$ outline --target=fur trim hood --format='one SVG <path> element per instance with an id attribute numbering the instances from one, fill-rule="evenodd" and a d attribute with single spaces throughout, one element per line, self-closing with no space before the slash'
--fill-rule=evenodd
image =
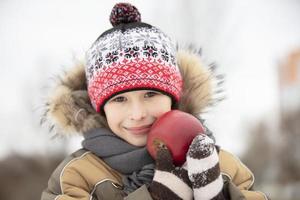
<path id="1" fill-rule="evenodd" d="M 82 134 L 92 129 L 104 127 L 108 127 L 105 117 L 95 111 L 92 106 L 88 97 L 84 64 L 82 63 L 78 63 L 70 70 L 65 72 L 63 76 L 59 77 L 58 82 L 48 97 L 44 107 L 45 109 L 41 121 L 42 124 L 47 123 L 49 126 L 51 131 L 54 131 L 58 135 L 69 135 L 75 133 Z M 205 110 L 208 107 L 221 100 L 216 97 L 218 87 L 214 87 L 214 85 L 219 86 L 222 82 L 222 77 L 216 75 L 215 71 L 215 67 L 213 64 L 206 66 L 202 63 L 200 56 L 200 50 L 184 49 L 186 50 L 180 49 L 177 52 L 177 60 L 183 79 L 183 93 L 178 105 L 178 109 L 191 114 L 198 118 Z"/>

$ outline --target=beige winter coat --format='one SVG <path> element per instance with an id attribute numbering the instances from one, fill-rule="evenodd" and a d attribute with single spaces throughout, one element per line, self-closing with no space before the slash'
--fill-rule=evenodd
<path id="1" fill-rule="evenodd" d="M 50 178 L 48 184 L 48 188 L 42 193 L 42 200 L 86 200 L 91 199 L 104 200 L 109 199 L 113 200 L 122 199 L 137 199 L 141 200 L 152 199 L 146 187 L 144 186 L 127 196 L 122 191 L 122 175 L 103 162 L 101 159 L 91 152 L 81 149 L 69 156 L 59 165 Z M 75 133 L 82 134 L 94 128 L 107 127 L 106 121 L 104 117 L 94 111 L 90 104 L 86 89 L 86 80 L 83 64 L 78 64 L 64 75 L 60 80 L 46 104 L 46 109 L 43 120 L 49 122 L 50 126 L 57 134 L 68 135 Z M 177 52 L 178 63 L 184 80 L 184 88 L 182 97 L 179 103 L 179 109 L 198 117 L 206 107 L 213 103 L 214 99 L 213 92 L 213 85 L 216 80 L 213 72 L 203 65 L 198 54 L 187 50 Z M 264 194 L 256 191 L 251 191 L 254 181 L 254 177 L 250 170 L 235 157 L 227 151 L 221 149 L 219 154 L 221 171 L 225 182 L 226 188 L 233 200 L 243 199 L 252 200 L 260 200 L 267 199 Z"/>

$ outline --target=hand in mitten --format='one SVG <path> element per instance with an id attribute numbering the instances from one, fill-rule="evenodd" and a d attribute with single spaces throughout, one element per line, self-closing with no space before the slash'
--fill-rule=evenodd
<path id="1" fill-rule="evenodd" d="M 167 147 L 163 145 L 163 146 L 158 147 L 156 162 L 156 166 L 153 181 L 149 187 L 149 191 L 151 195 L 154 200 L 189 200 L 193 199 L 193 192 L 191 188 L 191 184 L 188 177 L 187 170 L 182 167 L 176 167 L 173 163 L 172 157 Z"/>
<path id="2" fill-rule="evenodd" d="M 209 200 L 214 199 L 218 200 L 225 199 L 222 193 L 223 183 L 222 177 L 220 173 L 219 160 L 218 154 L 215 146 L 213 140 L 206 135 L 202 134 L 195 137 L 192 142 L 189 148 L 187 155 L 187 165 L 188 175 L 192 185 L 195 200 Z"/>

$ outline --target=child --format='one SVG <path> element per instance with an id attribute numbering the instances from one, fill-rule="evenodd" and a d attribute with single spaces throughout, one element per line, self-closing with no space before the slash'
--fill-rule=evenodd
<path id="1" fill-rule="evenodd" d="M 212 100 L 211 74 L 202 64 L 197 54 L 187 51 L 175 49 L 168 36 L 155 27 L 141 22 L 140 14 L 134 6 L 126 3 L 119 3 L 113 8 L 110 18 L 113 28 L 101 34 L 88 51 L 86 64 L 77 66 L 66 74 L 47 103 L 45 117 L 51 120 L 57 132 L 65 134 L 72 132 L 80 132 L 84 137 L 82 144 L 83 148 L 75 152 L 64 160 L 53 173 L 48 182 L 48 188 L 42 193 L 42 200 L 72 200 L 95 199 L 99 200 L 136 199 L 173 199 L 267 199 L 263 193 L 249 190 L 253 184 L 254 178 L 251 172 L 235 157 L 224 150 L 215 148 L 212 134 L 207 130 L 206 135 L 197 136 L 190 145 L 186 165 L 179 167 L 175 167 L 172 162 L 172 158 L 168 149 L 163 146 L 159 147 L 157 160 L 152 160 L 145 147 L 148 133 L 152 124 L 164 113 L 173 109 L 178 109 L 198 117 L 201 112 Z"/>

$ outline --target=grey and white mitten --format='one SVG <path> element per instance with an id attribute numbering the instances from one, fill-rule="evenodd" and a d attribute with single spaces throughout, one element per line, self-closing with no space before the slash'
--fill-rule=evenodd
<path id="1" fill-rule="evenodd" d="M 174 166 L 172 157 L 170 151 L 164 145 L 163 147 L 159 147 L 159 149 L 157 152 L 156 167 L 153 180 L 148 189 L 151 195 L 154 200 L 193 200 L 193 193 L 190 180 L 189 181 L 187 170 L 181 167 Z"/>
<path id="2" fill-rule="evenodd" d="M 223 182 L 222 177 L 220 172 L 218 152 L 217 151 L 213 140 L 206 135 L 202 134 L 195 137 L 192 142 L 189 148 L 187 155 L 187 166 L 189 178 L 192 184 L 193 192 L 195 200 L 220 200 L 225 199 L 222 193 L 223 186 Z"/>

